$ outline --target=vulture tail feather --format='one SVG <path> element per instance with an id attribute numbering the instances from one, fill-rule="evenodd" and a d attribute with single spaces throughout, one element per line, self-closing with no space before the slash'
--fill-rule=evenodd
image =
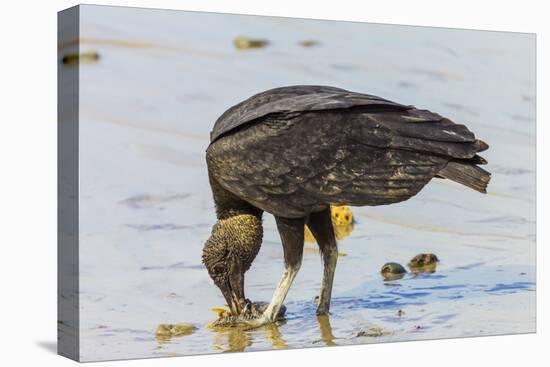
<path id="1" fill-rule="evenodd" d="M 439 171 L 437 175 L 441 177 L 446 178 L 471 188 L 482 193 L 486 193 L 486 189 L 491 177 L 490 173 L 470 162 L 460 161 L 449 161 L 445 167 Z"/>

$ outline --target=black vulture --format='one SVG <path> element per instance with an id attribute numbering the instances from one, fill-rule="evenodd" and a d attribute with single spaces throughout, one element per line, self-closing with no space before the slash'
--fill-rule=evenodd
<path id="1" fill-rule="evenodd" d="M 253 327 L 274 322 L 301 264 L 304 244 L 304 225 L 308 226 L 318 243 L 324 266 L 317 315 L 328 314 L 337 257 L 337 245 L 330 217 L 330 205 L 371 206 L 391 204 L 406 200 L 417 194 L 432 178 L 447 178 L 485 194 L 491 174 L 478 166 L 487 162 L 476 153 L 489 149 L 488 145 L 475 137 L 468 128 L 432 112 L 397 103 L 372 95 L 357 93 L 334 87 L 305 85 L 276 88 L 258 94 L 230 108 L 216 121 L 206 153 L 209 178 L 218 220 L 204 246 L 203 261 L 211 277 L 235 315 L 242 313 L 249 301 L 244 296 L 244 274 L 249 269 L 261 246 L 263 233 L 262 216 L 264 211 L 274 215 L 284 251 L 284 272 L 269 305 L 261 317 L 246 322 Z"/>

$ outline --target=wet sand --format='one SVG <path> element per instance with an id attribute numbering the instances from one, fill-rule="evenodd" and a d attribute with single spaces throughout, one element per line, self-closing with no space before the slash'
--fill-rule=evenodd
<path id="1" fill-rule="evenodd" d="M 80 258 L 81 356 L 84 361 L 324 346 L 535 332 L 535 97 L 534 37 L 523 34 L 481 32 L 192 13 L 84 6 L 81 21 L 82 51 L 98 51 L 99 61 L 81 66 L 80 117 Z M 435 179 L 420 194 L 406 202 L 383 207 L 352 208 L 357 222 L 351 235 L 339 242 L 339 250 L 348 255 L 339 257 L 330 318 L 316 318 L 313 299 L 319 292 L 322 269 L 319 255 L 313 250 L 306 251 L 303 265 L 286 301 L 288 319 L 283 323 L 246 332 L 239 329 L 213 331 L 205 326 L 217 316 L 210 309 L 225 304 L 201 263 L 201 249 L 215 220 L 204 159 L 209 133 L 216 118 L 228 107 L 253 94 L 269 88 L 293 84 L 325 84 L 373 94 L 434 111 L 466 124 L 492 147 L 482 155 L 490 162 L 486 168 L 494 174 L 486 196 L 450 182 Z M 283 268 L 282 249 L 272 216 L 264 216 L 265 241 L 246 279 L 246 296 L 255 301 L 269 301 Z M 441 259 L 436 272 L 385 283 L 379 273 L 381 265 L 392 260 L 405 265 L 416 253 L 433 252 Z M 191 323 L 197 328 L 190 334 L 157 340 L 154 333 L 159 324 Z M 270 40 L 265 49 L 235 50 L 232 39 L 241 35 Z M 305 40 L 319 41 L 309 48 L 299 44 Z M 63 45 L 69 52 L 75 45 Z"/>

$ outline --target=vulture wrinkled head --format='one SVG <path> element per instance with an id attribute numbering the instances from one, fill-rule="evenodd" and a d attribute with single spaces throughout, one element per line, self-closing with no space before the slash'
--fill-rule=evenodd
<path id="1" fill-rule="evenodd" d="M 204 245 L 202 258 L 210 276 L 223 295 L 233 314 L 238 315 L 242 310 L 246 303 L 244 292 L 244 274 L 249 269 L 261 246 L 263 232 L 261 220 L 254 215 L 243 214 L 220 220 L 213 226 L 211 235 Z"/>

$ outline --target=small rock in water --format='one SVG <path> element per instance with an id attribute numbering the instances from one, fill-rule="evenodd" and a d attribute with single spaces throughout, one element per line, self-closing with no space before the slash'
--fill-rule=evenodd
<path id="1" fill-rule="evenodd" d="M 384 280 L 389 281 L 397 280 L 403 278 L 404 276 L 407 272 L 405 268 L 400 264 L 392 262 L 383 265 L 381 271 L 381 275 L 383 276 Z"/>
<path id="2" fill-rule="evenodd" d="M 178 337 L 192 334 L 196 328 L 193 324 L 185 323 L 177 323 L 175 324 L 159 324 L 156 329 L 155 334 L 157 340 L 163 341 L 167 341 L 174 337 Z"/>
<path id="3" fill-rule="evenodd" d="M 268 41 L 264 39 L 254 39 L 242 36 L 240 36 L 235 38 L 233 42 L 235 47 L 238 49 L 246 49 L 263 48 L 269 44 L 269 41 Z"/>
<path id="4" fill-rule="evenodd" d="M 412 272 L 417 273 L 432 273 L 436 271 L 436 267 L 439 260 L 435 254 L 431 253 L 421 253 L 412 258 L 408 264 L 408 265 Z"/>

